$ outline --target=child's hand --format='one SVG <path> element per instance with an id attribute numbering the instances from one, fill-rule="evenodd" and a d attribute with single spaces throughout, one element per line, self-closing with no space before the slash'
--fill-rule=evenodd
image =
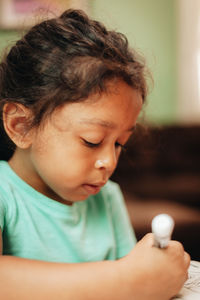
<path id="1" fill-rule="evenodd" d="M 149 300 L 168 300 L 178 293 L 187 278 L 187 271 L 190 261 L 190 257 L 184 250 L 181 244 L 175 241 L 170 241 L 168 247 L 165 249 L 160 249 L 153 246 L 153 234 L 148 234 L 140 241 L 139 241 L 130 254 L 119 261 L 123 270 L 122 275 L 123 287 L 130 289 L 126 292 L 130 293 L 130 299 Z"/>

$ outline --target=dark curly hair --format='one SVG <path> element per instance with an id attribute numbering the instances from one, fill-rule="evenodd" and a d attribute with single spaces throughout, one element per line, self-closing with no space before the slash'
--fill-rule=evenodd
<path id="1" fill-rule="evenodd" d="M 9 140 L 3 128 L 2 117 L 2 109 L 4 104 L 8 102 L 20 103 L 31 109 L 35 117 L 32 122 L 31 126 L 35 126 L 39 125 L 43 118 L 53 111 L 57 107 L 67 102 L 73 102 L 82 101 L 92 94 L 106 92 L 107 86 L 107 82 L 115 78 L 119 78 L 135 89 L 139 90 L 144 101 L 147 93 L 147 88 L 145 74 L 145 64 L 134 51 L 129 49 L 127 39 L 123 34 L 113 31 L 109 31 L 99 22 L 90 19 L 83 11 L 68 9 L 59 17 L 44 21 L 34 26 L 12 47 L 7 55 L 2 61 L 0 65 L 0 123 L 1 149 L 6 146 L 7 150 L 4 149 L 5 156 L 0 158 L 7 159 L 15 149 L 8 149 L 9 143 L 5 144 L 5 139 Z M 11 152 L 8 155 L 7 149 Z"/>

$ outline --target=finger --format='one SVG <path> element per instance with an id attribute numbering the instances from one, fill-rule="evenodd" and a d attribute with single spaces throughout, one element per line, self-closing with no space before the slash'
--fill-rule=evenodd
<path id="1" fill-rule="evenodd" d="M 186 269 L 188 269 L 190 265 L 191 258 L 189 254 L 186 252 L 184 252 L 184 261 Z"/>
<path id="2" fill-rule="evenodd" d="M 183 245 L 179 242 L 174 240 L 171 240 L 169 243 L 168 247 L 172 250 L 177 252 L 178 253 L 184 253 L 184 249 Z"/>
<path id="3" fill-rule="evenodd" d="M 154 242 L 154 235 L 152 233 L 148 233 L 139 241 L 144 242 L 148 245 L 151 246 L 153 246 Z"/>

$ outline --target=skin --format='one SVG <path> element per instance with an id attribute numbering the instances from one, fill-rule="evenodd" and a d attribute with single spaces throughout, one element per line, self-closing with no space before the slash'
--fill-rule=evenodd
<path id="1" fill-rule="evenodd" d="M 122 148 L 129 138 L 135 125 L 139 113 L 142 106 L 142 100 L 139 92 L 134 90 L 123 82 L 119 81 L 110 84 L 109 93 L 93 96 L 81 103 L 67 104 L 57 110 L 39 127 L 28 131 L 26 124 L 32 116 L 30 111 L 21 105 L 8 104 L 4 105 L 4 125 L 7 133 L 16 145 L 16 150 L 9 163 L 15 172 L 25 181 L 38 191 L 54 200 L 70 205 L 77 201 L 83 201 L 91 194 L 97 193 L 113 172 L 116 167 Z M 107 261 L 75 264 L 53 263 L 31 260 L 3 255 L 0 256 L 0 298 L 7 300 L 17 299 L 60 300 L 76 299 L 83 300 L 131 300 L 168 300 L 179 291 L 187 277 L 187 271 L 190 259 L 180 243 L 174 241 L 170 241 L 168 248 L 164 250 L 153 247 L 153 234 L 147 234 L 126 257 L 116 261 Z M 2 238 L 0 238 L 0 255 L 2 253 Z M 100 159 L 104 164 L 97 164 Z"/>

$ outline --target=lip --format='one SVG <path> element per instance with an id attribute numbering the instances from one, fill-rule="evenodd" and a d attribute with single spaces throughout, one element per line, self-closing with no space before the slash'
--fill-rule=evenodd
<path id="1" fill-rule="evenodd" d="M 86 193 L 93 194 L 97 194 L 100 190 L 103 185 L 105 185 L 105 183 L 99 183 L 97 184 L 83 184 L 84 189 L 88 192 Z"/>

